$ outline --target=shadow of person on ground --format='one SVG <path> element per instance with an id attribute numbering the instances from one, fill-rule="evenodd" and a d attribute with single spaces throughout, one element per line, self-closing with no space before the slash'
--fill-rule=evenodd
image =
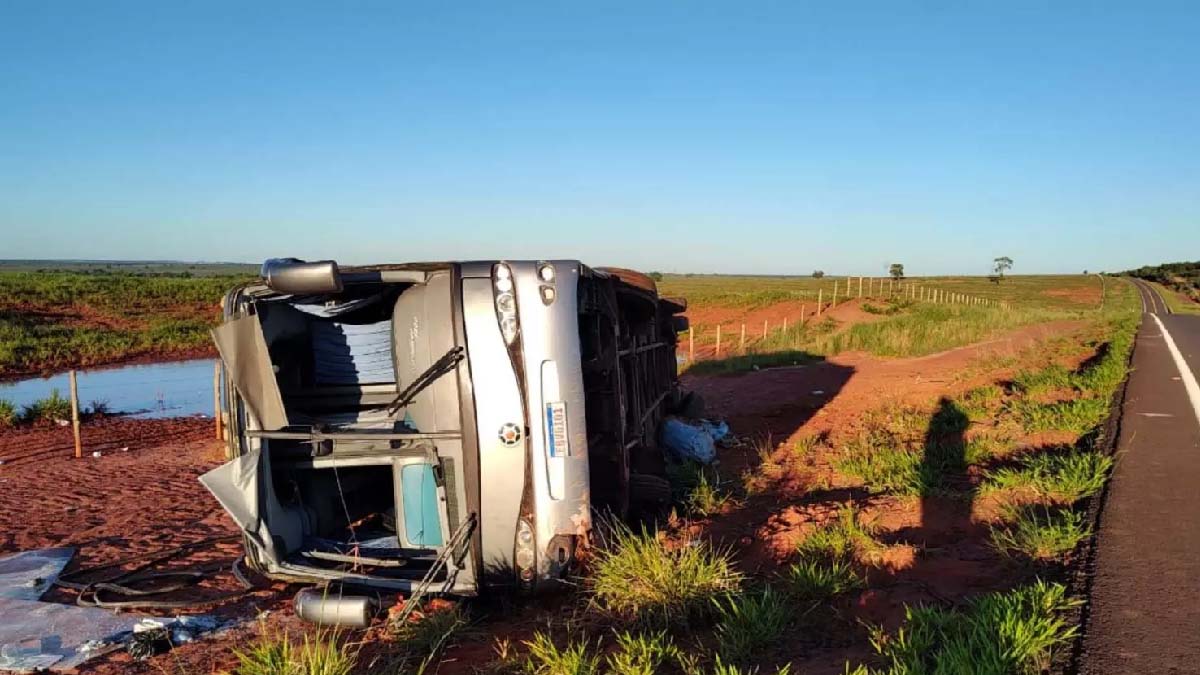
<path id="1" fill-rule="evenodd" d="M 976 492 L 967 477 L 966 434 L 970 420 L 955 402 L 942 396 L 930 420 L 924 436 L 923 455 L 919 471 L 922 485 L 920 512 L 920 529 L 927 539 L 940 540 L 942 536 L 952 536 L 972 528 L 971 515 Z"/>

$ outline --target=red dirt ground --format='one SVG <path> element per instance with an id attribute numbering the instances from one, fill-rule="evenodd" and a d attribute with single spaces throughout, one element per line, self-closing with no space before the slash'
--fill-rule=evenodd
<path id="1" fill-rule="evenodd" d="M 221 445 L 213 439 L 212 420 L 201 418 L 138 420 L 116 417 L 83 425 L 84 458 L 74 459 L 71 428 L 4 430 L 0 439 L 0 513 L 10 514 L 0 521 L 0 554 L 45 547 L 70 546 L 78 548 L 68 572 L 130 557 L 148 555 L 215 536 L 237 534 L 237 529 L 196 477 L 221 463 Z M 120 652 L 85 663 L 82 672 L 106 675 L 131 672 L 160 673 L 163 665 L 171 672 L 210 672 L 210 665 L 231 666 L 229 650 L 190 645 L 147 663 L 134 663 Z M 278 608 L 286 596 L 281 585 L 261 583 L 260 591 L 205 609 L 223 617 L 252 618 L 260 608 Z M 232 561 L 241 554 L 241 542 L 236 540 L 211 545 L 169 565 L 180 568 L 219 561 Z M 230 574 L 223 572 L 186 593 L 186 599 L 209 597 L 239 588 Z M 47 594 L 47 601 L 73 602 L 75 592 L 59 589 Z M 236 645 L 240 633 L 236 631 L 221 641 Z"/>
<path id="2" fill-rule="evenodd" d="M 842 675 L 845 662 L 870 658 L 861 621 L 896 627 L 906 603 L 955 599 L 1006 586 L 1020 573 L 986 545 L 987 500 L 966 505 L 910 498 L 871 495 L 831 477 L 827 450 L 777 469 L 762 467 L 752 440 L 770 435 L 780 457 L 790 452 L 791 441 L 801 436 L 850 433 L 860 426 L 863 413 L 892 402 L 927 407 L 940 396 L 1007 377 L 1009 369 L 978 366 L 997 356 L 1018 356 L 1057 336 L 1077 331 L 1080 323 L 1062 322 L 1022 328 L 1001 339 L 916 359 L 886 360 L 851 352 L 811 366 L 767 370 L 731 376 L 684 376 L 684 384 L 704 395 L 711 413 L 725 417 L 744 442 L 722 452 L 721 477 L 734 478 L 744 471 L 758 471 L 766 477 L 767 489 L 717 517 L 677 525 L 678 534 L 689 532 L 732 547 L 745 571 L 766 580 L 774 576 L 805 532 L 835 516 L 839 505 L 853 498 L 865 519 L 874 520 L 886 545 L 879 568 L 871 572 L 871 589 L 844 599 L 816 635 L 800 630 L 778 656 L 791 661 L 805 674 Z M 48 546 L 71 545 L 81 549 L 72 569 L 235 532 L 235 527 L 195 478 L 221 462 L 220 446 L 211 439 L 211 420 L 201 418 L 157 421 L 110 418 L 84 425 L 85 458 L 73 459 L 70 428 L 0 431 L 0 510 L 19 515 L 0 524 L 0 553 Z M 494 659 L 492 637 L 509 638 L 515 645 L 549 622 L 562 623 L 578 610 L 579 602 L 553 598 L 517 608 L 481 608 L 483 622 L 446 652 L 439 673 L 470 673 Z M 244 646 L 257 628 L 252 624 L 139 664 L 117 653 L 87 663 L 82 672 L 99 674 L 180 672 L 205 673 L 232 667 L 231 648 Z M 289 608 L 293 588 L 259 581 L 262 590 L 215 608 L 218 614 L 251 619 L 262 609 L 271 609 L 270 628 L 303 631 Z M 241 552 L 240 543 L 228 541 L 178 564 L 234 559 Z M 220 575 L 198 592 L 213 593 L 235 587 L 228 575 Z M 71 601 L 64 590 L 47 599 Z"/>
<path id="3" fill-rule="evenodd" d="M 1065 299 L 1077 303 L 1085 305 L 1099 305 L 1101 298 L 1101 289 L 1097 286 L 1088 286 L 1066 289 L 1053 289 L 1042 291 L 1043 295 Z"/>
<path id="4" fill-rule="evenodd" d="M 712 306 L 689 309 L 685 314 L 694 330 L 696 347 L 696 359 L 714 356 L 717 324 L 721 326 L 722 355 L 732 354 L 739 345 L 741 326 L 746 325 L 746 344 L 750 347 L 762 339 L 764 321 L 769 334 L 781 330 L 786 318 L 788 326 L 795 326 L 802 318 L 808 322 L 816 319 L 815 313 L 816 303 L 785 302 L 752 309 Z M 841 324 L 871 323 L 887 317 L 863 311 L 861 307 L 864 301 L 854 298 L 831 308 L 826 304 L 820 318 L 830 317 Z M 686 356 L 687 343 L 684 337 L 679 346 L 679 356 Z"/>

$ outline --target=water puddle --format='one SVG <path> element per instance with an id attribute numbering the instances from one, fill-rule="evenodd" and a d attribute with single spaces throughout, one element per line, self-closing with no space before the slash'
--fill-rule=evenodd
<path id="1" fill-rule="evenodd" d="M 105 403 L 110 412 L 127 412 L 142 418 L 160 418 L 212 413 L 213 358 L 189 360 L 78 371 L 80 409 L 90 408 L 95 401 Z M 11 401 L 18 409 L 36 400 L 50 396 L 56 388 L 63 397 L 69 396 L 68 375 L 64 372 L 45 378 L 35 378 L 0 384 L 0 399 Z"/>

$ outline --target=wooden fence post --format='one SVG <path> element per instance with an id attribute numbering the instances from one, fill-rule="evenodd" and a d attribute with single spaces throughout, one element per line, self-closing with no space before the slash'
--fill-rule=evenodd
<path id="1" fill-rule="evenodd" d="M 788 320 L 786 316 L 783 317 L 782 327 L 782 331 L 786 334 L 788 327 Z"/>
<path id="2" fill-rule="evenodd" d="M 739 350 L 741 354 L 745 354 L 746 330 L 744 322 L 741 325 Z"/>
<path id="3" fill-rule="evenodd" d="M 832 294 L 831 301 L 831 308 L 836 306 L 837 301 L 838 289 L 838 282 L 835 278 Z"/>
<path id="4" fill-rule="evenodd" d="M 860 276 L 858 282 L 859 280 L 858 287 L 858 297 L 861 298 L 863 297 L 863 278 L 864 277 Z"/>
<path id="5" fill-rule="evenodd" d="M 805 321 L 806 305 L 802 304 L 801 306 L 799 322 L 802 326 Z"/>
<path id="6" fill-rule="evenodd" d="M 694 327 L 689 326 L 689 344 L 688 363 L 690 364 L 694 363 L 695 357 L 694 328 Z"/>
<path id="7" fill-rule="evenodd" d="M 213 382 L 213 404 L 214 418 L 215 436 L 217 440 L 223 440 L 222 427 L 221 395 L 220 388 L 221 365 L 219 361 L 214 361 Z"/>
<path id="8" fill-rule="evenodd" d="M 764 318 L 763 325 L 762 339 L 766 340 L 768 333 L 768 320 Z"/>
<path id="9" fill-rule="evenodd" d="M 721 342 L 721 325 L 717 323 L 716 332 L 716 338 L 715 357 L 719 359 L 720 358 Z"/>
<path id="10" fill-rule="evenodd" d="M 823 295 L 823 289 L 819 289 L 818 300 L 816 311 L 816 317 L 820 317 L 822 311 Z"/>
<path id="11" fill-rule="evenodd" d="M 82 458 L 82 452 L 80 428 L 77 376 L 76 370 L 69 370 L 69 384 L 72 422 L 74 441 L 74 454 L 75 458 Z"/>

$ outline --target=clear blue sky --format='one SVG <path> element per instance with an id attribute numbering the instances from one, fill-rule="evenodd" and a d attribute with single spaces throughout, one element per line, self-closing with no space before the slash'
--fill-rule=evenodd
<path id="1" fill-rule="evenodd" d="M 890 260 L 904 262 L 910 274 L 982 273 L 999 254 L 1016 259 L 1015 273 L 1117 269 L 1169 260 L 1200 258 L 1200 3 L 928 2 L 911 3 L 499 2 L 406 3 L 80 2 L 5 0 L 0 11 L 0 257 L 259 261 L 268 256 L 331 257 L 347 262 L 493 257 L 567 257 L 664 271 L 881 274 Z"/>

